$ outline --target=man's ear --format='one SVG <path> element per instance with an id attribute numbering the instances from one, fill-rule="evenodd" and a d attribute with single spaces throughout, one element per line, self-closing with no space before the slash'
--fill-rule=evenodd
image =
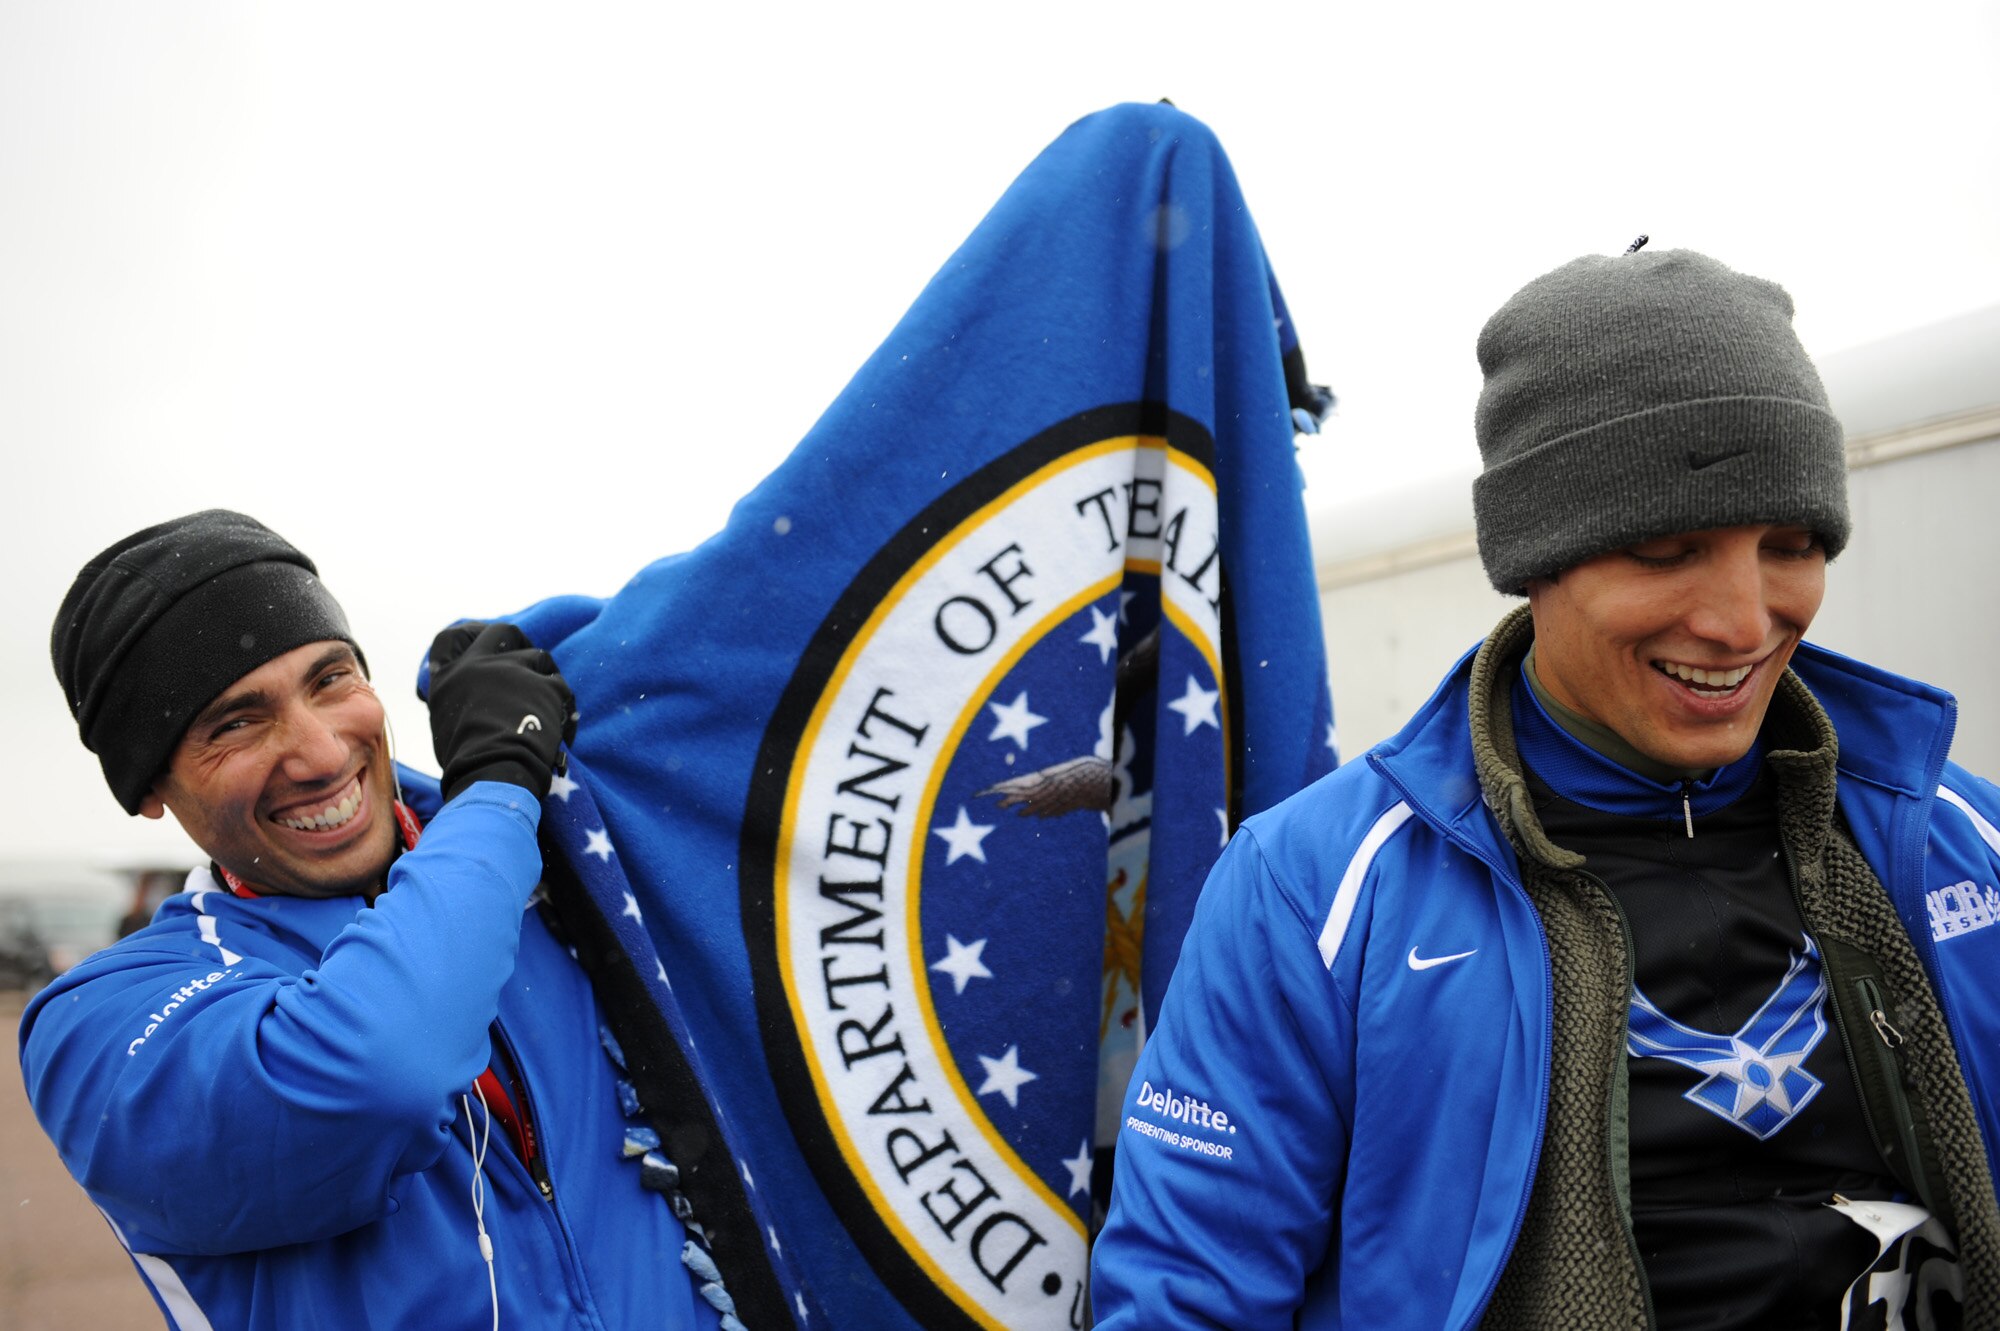
<path id="1" fill-rule="evenodd" d="M 163 817 L 166 811 L 166 806 L 160 797 L 156 787 L 142 796 L 138 811 L 139 815 L 151 819 L 157 820 Z"/>

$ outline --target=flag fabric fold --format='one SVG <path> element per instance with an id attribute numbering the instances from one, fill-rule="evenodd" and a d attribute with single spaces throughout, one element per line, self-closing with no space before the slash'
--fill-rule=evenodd
<path id="1" fill-rule="evenodd" d="M 1123 1082 L 1160 999 L 1204 877 L 1234 825 L 1332 768 L 1332 719 L 1293 433 L 1323 410 L 1234 175 L 1210 130 L 1172 107 L 1130 105 L 1085 117 L 1031 163 L 786 461 L 697 550 L 651 564 L 609 599 L 555 598 L 512 616 L 562 667 L 579 700 L 572 769 L 551 796 L 545 834 L 555 902 L 606 1006 L 610 1050 L 659 1143 L 635 1165 L 692 1224 L 688 1266 L 748 1327 L 1047 1328 L 1087 1326 L 1087 1248 Z"/>

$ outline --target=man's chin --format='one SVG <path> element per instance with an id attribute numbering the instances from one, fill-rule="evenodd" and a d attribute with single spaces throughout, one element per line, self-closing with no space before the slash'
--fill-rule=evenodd
<path id="1" fill-rule="evenodd" d="M 370 845 L 350 847 L 339 853 L 320 858 L 289 855 L 272 857 L 267 868 L 262 860 L 248 872 L 235 871 L 249 886 L 268 894 L 320 899 L 356 895 L 371 896 L 383 887 L 394 856 L 393 828 L 389 837 L 369 837 Z M 266 877 L 259 878 L 260 868 Z"/>
<path id="2" fill-rule="evenodd" d="M 1727 766 L 1746 755 L 1754 745 L 1757 731 L 1754 727 L 1741 736 L 1734 733 L 1687 736 L 1662 736 L 1649 745 L 1635 745 L 1645 755 L 1666 767 L 1688 771 L 1707 771 Z"/>

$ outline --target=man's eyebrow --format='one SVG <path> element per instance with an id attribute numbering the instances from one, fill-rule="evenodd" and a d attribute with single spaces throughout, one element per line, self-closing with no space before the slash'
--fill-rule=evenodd
<path id="1" fill-rule="evenodd" d="M 212 724 L 238 712 L 269 706 L 271 700 L 270 695 L 262 690 L 254 690 L 226 693 L 206 706 L 189 725 L 190 730 Z"/>
<path id="2" fill-rule="evenodd" d="M 336 642 L 316 658 L 311 663 L 302 673 L 302 681 L 308 683 L 332 666 L 343 663 L 358 665 L 358 658 L 352 648 L 346 643 Z"/>

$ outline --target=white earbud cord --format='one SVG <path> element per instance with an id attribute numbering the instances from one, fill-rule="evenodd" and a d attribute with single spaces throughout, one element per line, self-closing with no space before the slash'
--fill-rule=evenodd
<path id="1" fill-rule="evenodd" d="M 398 803 L 404 803 L 403 793 L 400 786 L 400 776 L 396 769 L 395 752 L 395 743 L 392 726 L 385 709 L 383 721 L 386 755 L 388 759 L 394 800 Z"/>
<path id="2" fill-rule="evenodd" d="M 460 1097 L 466 1116 L 466 1133 L 475 1168 L 471 1189 L 479 1247 L 488 1272 L 493 1313 L 492 1328 L 497 1331 L 500 1323 L 493 1245 L 483 1222 L 484 1192 L 483 1167 L 490 1141 L 491 1113 L 481 1088 L 475 1080 L 473 1091 L 481 1106 L 484 1117 L 480 1137 L 475 1142 L 469 1103 L 464 1093 Z"/>

